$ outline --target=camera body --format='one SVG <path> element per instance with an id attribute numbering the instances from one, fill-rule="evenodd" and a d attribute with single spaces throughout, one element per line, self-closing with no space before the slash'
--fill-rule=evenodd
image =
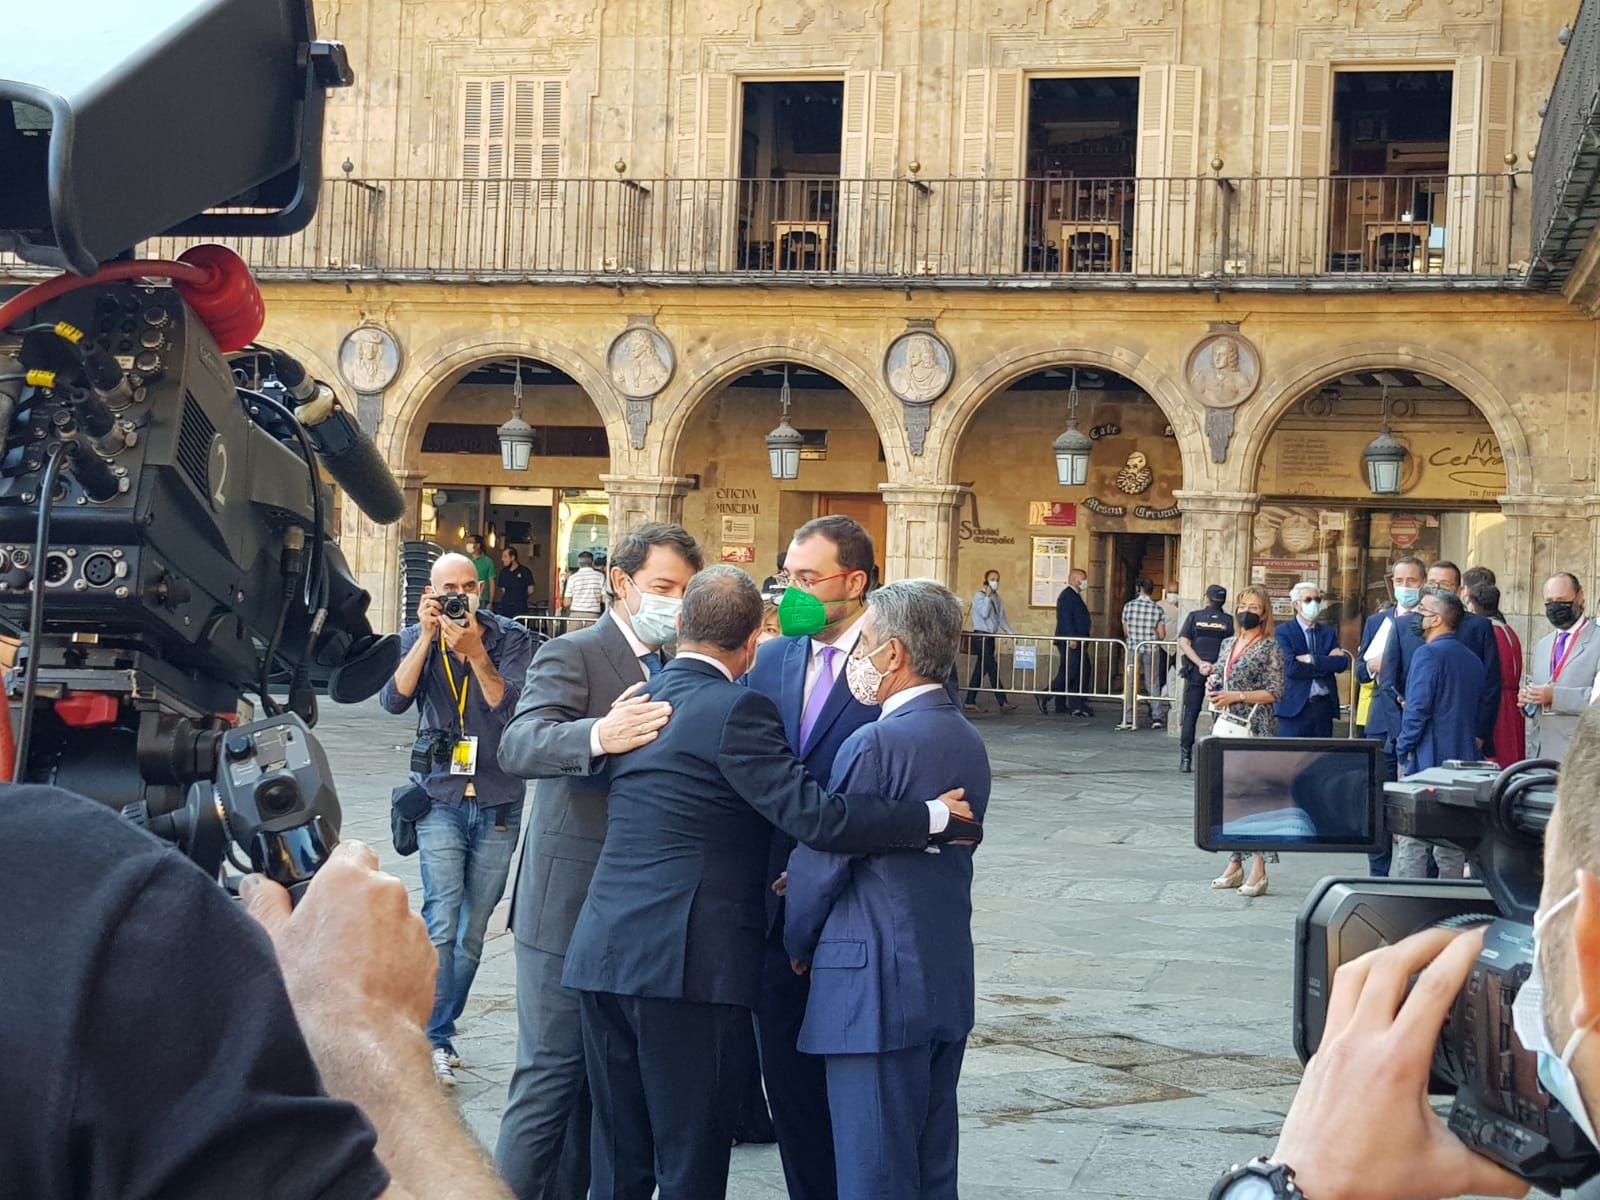
<path id="1" fill-rule="evenodd" d="M 1334 975 L 1344 962 L 1428 928 L 1488 926 L 1483 950 L 1448 1015 L 1433 1055 L 1430 1091 L 1453 1097 L 1447 1123 L 1463 1143 L 1551 1193 L 1600 1174 L 1600 1155 L 1565 1110 L 1539 1086 L 1536 1055 L 1521 1045 L 1512 1022 L 1513 1003 L 1534 966 L 1531 920 L 1539 902 L 1544 834 L 1555 802 L 1556 763 L 1532 760 L 1503 770 L 1491 764 L 1450 762 L 1393 783 L 1352 767 L 1365 745 L 1374 769 L 1382 748 L 1376 743 L 1298 739 L 1206 739 L 1199 746 L 1196 776 L 1196 844 L 1205 849 L 1300 851 L 1375 850 L 1397 833 L 1461 848 L 1473 864 L 1473 881 L 1359 877 L 1324 879 L 1313 889 L 1297 921 L 1294 1044 L 1301 1061 L 1308 1061 L 1321 1042 Z"/>
<path id="2" fill-rule="evenodd" d="M 471 620 L 473 608 L 467 595 L 459 592 L 452 592 L 443 594 L 440 600 L 441 616 L 465 628 Z"/>
<path id="3" fill-rule="evenodd" d="M 410 771 L 419 776 L 427 776 L 437 769 L 450 763 L 455 739 L 449 732 L 437 730 L 423 730 L 419 734 L 412 748 L 410 758 Z"/>

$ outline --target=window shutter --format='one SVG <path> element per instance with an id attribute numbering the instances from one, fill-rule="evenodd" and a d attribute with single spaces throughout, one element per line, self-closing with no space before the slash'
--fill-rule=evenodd
<path id="1" fill-rule="evenodd" d="M 870 72 L 852 71 L 845 74 L 843 85 L 840 179 L 845 180 L 859 180 L 867 174 L 868 118 Z"/>
<path id="2" fill-rule="evenodd" d="M 484 99 L 485 83 L 481 80 L 463 80 L 461 90 L 460 109 L 461 121 L 459 168 L 461 177 L 465 179 L 481 178 L 484 147 Z"/>
<path id="3" fill-rule="evenodd" d="M 1280 178 L 1294 174 L 1295 87 L 1298 64 L 1293 61 L 1281 60 L 1267 63 L 1265 134 L 1266 138 L 1263 159 L 1264 174 L 1270 178 Z"/>
<path id="4" fill-rule="evenodd" d="M 1266 63 L 1266 112 L 1263 160 L 1267 181 L 1256 186 L 1254 212 L 1248 217 L 1254 240 L 1250 252 L 1255 263 L 1275 272 L 1318 273 L 1325 269 L 1329 230 L 1326 226 L 1331 123 L 1331 68 L 1327 63 L 1280 60 Z"/>
<path id="5" fill-rule="evenodd" d="M 1153 65 L 1141 69 L 1139 85 L 1139 107 L 1137 119 L 1136 175 L 1147 178 L 1166 175 L 1166 124 L 1169 110 L 1168 101 L 1169 66 Z"/>
<path id="6" fill-rule="evenodd" d="M 993 97 L 993 113 L 992 118 L 993 144 L 990 177 L 1010 180 L 1019 178 L 1022 174 L 1021 153 L 1023 138 L 1024 85 L 1022 72 L 1019 68 L 994 70 L 990 86 Z"/>
<path id="7" fill-rule="evenodd" d="M 676 94 L 674 132 L 676 152 L 675 173 L 680 178 L 694 178 L 698 169 L 700 80 L 698 76 L 687 75 L 678 77 Z"/>
<path id="8" fill-rule="evenodd" d="M 1164 65 L 1149 65 L 1140 72 L 1136 146 L 1135 223 L 1133 242 L 1133 270 L 1142 275 L 1158 273 L 1164 267 L 1166 256 L 1161 247 L 1169 189 L 1166 184 L 1171 67 Z"/>
<path id="9" fill-rule="evenodd" d="M 1469 56 L 1458 61 L 1454 75 L 1452 127 L 1444 238 L 1444 270 L 1451 273 L 1497 272 L 1506 269 L 1509 249 L 1509 181 L 1488 177 L 1505 172 L 1504 157 L 1511 147 L 1514 69 L 1512 59 L 1498 56 Z"/>
<path id="10" fill-rule="evenodd" d="M 715 180 L 727 180 L 733 167 L 732 152 L 734 100 L 734 81 L 730 74 L 710 74 L 705 77 L 705 100 L 701 111 L 704 119 L 703 168 L 706 176 Z"/>
<path id="11" fill-rule="evenodd" d="M 893 179 L 896 175 L 900 133 L 901 82 L 898 72 L 873 72 L 868 163 L 868 175 L 875 179 Z"/>
<path id="12" fill-rule="evenodd" d="M 988 97 L 989 72 L 980 69 L 967 71 L 963 96 L 962 115 L 957 166 L 959 175 L 964 178 L 981 178 L 986 174 L 989 148 Z"/>

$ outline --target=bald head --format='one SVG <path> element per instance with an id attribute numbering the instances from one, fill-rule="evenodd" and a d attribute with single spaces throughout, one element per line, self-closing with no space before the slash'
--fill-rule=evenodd
<path id="1" fill-rule="evenodd" d="M 462 589 L 466 581 L 476 584 L 478 577 L 476 567 L 471 559 L 459 553 L 452 552 L 441 555 L 433 564 L 430 575 L 430 580 L 436 592 L 444 591 L 447 584 L 455 584 L 458 589 Z"/>

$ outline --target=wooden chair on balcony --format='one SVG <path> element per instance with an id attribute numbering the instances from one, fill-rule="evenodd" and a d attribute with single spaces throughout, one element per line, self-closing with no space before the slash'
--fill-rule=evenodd
<path id="1" fill-rule="evenodd" d="M 1064 226 L 1063 245 L 1065 249 L 1068 269 L 1074 272 L 1106 272 L 1120 270 L 1120 229 L 1104 226 L 1067 233 L 1067 228 L 1072 222 Z"/>
<path id="2" fill-rule="evenodd" d="M 774 221 L 774 241 L 777 252 L 779 269 L 792 270 L 826 270 L 828 263 L 828 245 L 830 224 L 826 221 Z"/>
<path id="3" fill-rule="evenodd" d="M 1423 244 L 1421 239 L 1414 234 L 1405 232 L 1380 233 L 1375 242 L 1375 269 L 1380 272 L 1409 272 L 1415 269 L 1415 263 L 1418 250 Z"/>

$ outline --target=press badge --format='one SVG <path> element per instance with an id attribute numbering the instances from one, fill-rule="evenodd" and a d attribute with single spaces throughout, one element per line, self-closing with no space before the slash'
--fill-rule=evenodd
<path id="1" fill-rule="evenodd" d="M 473 776 L 475 772 L 479 740 L 477 735 L 466 736 L 455 742 L 452 751 L 450 771 L 451 776 Z"/>

